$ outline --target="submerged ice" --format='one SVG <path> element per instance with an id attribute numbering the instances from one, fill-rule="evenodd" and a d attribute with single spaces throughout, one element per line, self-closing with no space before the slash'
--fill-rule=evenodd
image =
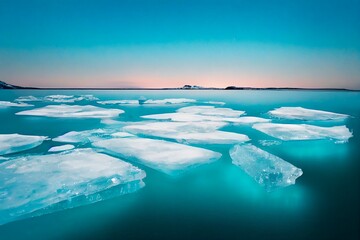
<path id="1" fill-rule="evenodd" d="M 299 107 L 281 107 L 268 112 L 270 115 L 276 117 L 286 119 L 307 120 L 341 120 L 345 119 L 350 116 L 348 116 L 348 115 L 330 112 L 318 110 L 310 109 Z"/>
<path id="2" fill-rule="evenodd" d="M 48 137 L 42 136 L 23 135 L 19 134 L 0 134 L 0 155 L 14 153 L 30 149 L 39 146 Z"/>
<path id="3" fill-rule="evenodd" d="M 290 185 L 295 184 L 295 180 L 303 174 L 302 170 L 298 168 L 278 157 L 256 147 L 250 144 L 246 144 L 244 145 L 235 145 L 230 151 L 230 155 L 232 159 L 232 163 L 238 166 L 254 179 L 257 182 L 264 187 L 267 191 L 271 191 L 278 188 L 285 187 Z"/>
<path id="4" fill-rule="evenodd" d="M 30 155 L 23 157 L 14 158 L 0 164 L 0 224 L 23 218 L 29 217 L 99 201 L 108 198 L 136 191 L 145 184 L 141 181 L 145 176 L 145 172 L 138 168 L 128 163 L 121 160 L 104 154 L 98 153 L 90 149 L 80 149 L 56 154 L 42 155 Z"/>
<path id="5" fill-rule="evenodd" d="M 93 146 L 100 148 L 113 155 L 117 155 L 124 158 L 136 161 L 144 165 L 171 175 L 175 175 L 188 169 L 196 166 L 214 161 L 220 158 L 221 154 L 216 152 L 201 148 L 160 140 L 134 137 L 132 138 L 120 138 L 105 140 L 93 143 Z"/>
<path id="6" fill-rule="evenodd" d="M 46 117 L 65 118 L 107 118 L 116 117 L 120 114 L 124 113 L 124 111 L 119 109 L 112 109 L 102 108 L 90 105 L 68 105 L 62 104 L 60 105 L 49 105 L 41 108 L 31 109 L 33 110 L 22 111 L 15 114 L 19 115 L 40 116 Z"/>
<path id="7" fill-rule="evenodd" d="M 346 126 L 322 127 L 312 125 L 304 124 L 289 124 L 267 123 L 260 123 L 253 125 L 253 128 L 273 137 L 286 141 L 289 140 L 311 140 L 330 139 L 340 141 L 346 141 L 353 136 L 352 134 Z"/>

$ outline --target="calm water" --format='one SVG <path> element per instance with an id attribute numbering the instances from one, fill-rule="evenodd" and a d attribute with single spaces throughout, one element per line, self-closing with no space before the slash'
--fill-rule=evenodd
<path id="1" fill-rule="evenodd" d="M 137 99 L 141 96 L 152 99 L 175 98 L 183 97 L 204 101 L 221 101 L 227 103 L 223 106 L 246 111 L 249 116 L 267 117 L 266 112 L 276 107 L 287 106 L 298 106 L 347 114 L 354 116 L 346 121 L 346 125 L 354 134 L 347 144 L 338 144 L 328 141 L 309 141 L 289 142 L 266 147 L 261 146 L 258 141 L 271 138 L 246 126 L 226 126 L 224 130 L 247 134 L 252 139 L 251 143 L 282 158 L 303 170 L 304 175 L 297 179 L 296 185 L 268 193 L 240 169 L 232 164 L 228 152 L 230 145 L 207 145 L 199 146 L 221 152 L 223 156 L 220 161 L 192 170 L 176 179 L 143 166 L 137 165 L 147 172 L 144 188 L 135 193 L 93 204 L 38 217 L 10 223 L 0 226 L 0 239 L 8 240 L 27 239 L 255 239 L 360 239 L 359 222 L 360 124 L 360 92 L 286 91 L 68 91 L 0 90 L 0 100 L 12 101 L 18 97 L 31 95 L 40 97 L 52 94 L 64 94 L 71 95 L 92 94 L 102 100 L 129 99 Z M 99 120 L 71 119 L 58 119 L 35 117 L 17 116 L 13 114 L 24 109 L 18 108 L 0 108 L 0 133 L 15 133 L 39 135 L 54 137 L 69 132 L 103 127 Z M 138 121 L 141 115 L 170 112 L 187 104 L 160 106 L 115 106 L 127 112 L 117 118 L 123 121 Z M 46 153 L 51 146 L 59 144 L 48 141 L 36 148 L 22 153 Z M 33 102 L 37 106 L 44 106 L 49 103 Z M 115 107 L 107 104 L 108 109 Z"/>

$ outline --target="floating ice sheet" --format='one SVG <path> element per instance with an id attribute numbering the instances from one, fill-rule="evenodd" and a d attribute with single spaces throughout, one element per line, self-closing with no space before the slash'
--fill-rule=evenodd
<path id="1" fill-rule="evenodd" d="M 137 161 L 144 165 L 171 175 L 175 175 L 190 168 L 217 160 L 221 157 L 221 153 L 214 152 L 209 150 L 171 142 L 160 140 L 133 137 L 135 138 L 120 138 L 105 140 L 93 143 L 94 146 L 103 149 L 107 152 L 114 155 L 118 155 L 122 157 Z"/>
<path id="2" fill-rule="evenodd" d="M 224 122 L 238 124 L 246 124 L 251 125 L 251 124 L 268 122 L 271 120 L 258 117 L 227 117 L 219 116 L 205 115 L 186 113 L 177 112 L 175 113 L 154 114 L 141 116 L 141 117 L 146 119 L 163 120 L 170 120 L 176 122 L 202 122 L 209 121 L 220 122 Z"/>
<path id="3" fill-rule="evenodd" d="M 72 103 L 80 101 L 94 101 L 99 99 L 97 98 L 92 95 L 81 95 L 77 96 L 71 95 L 47 95 L 49 96 L 42 97 L 26 96 L 22 96 L 16 99 L 15 101 L 21 102 L 22 101 L 42 101 L 60 103 Z"/>
<path id="4" fill-rule="evenodd" d="M 0 101 L 0 108 L 5 107 L 29 107 L 33 106 L 33 105 L 25 103 L 19 102 L 21 103 L 17 103 L 6 101 Z"/>
<path id="5" fill-rule="evenodd" d="M 59 152 L 73 149 L 75 148 L 74 145 L 68 144 L 64 145 L 51 147 L 48 151 L 49 152 Z"/>
<path id="6" fill-rule="evenodd" d="M 345 119 L 350 116 L 343 114 L 341 114 L 330 112 L 318 110 L 308 109 L 300 107 L 281 107 L 268 112 L 270 113 L 269 114 L 275 117 L 287 119 L 308 120 L 341 120 Z"/>
<path id="7" fill-rule="evenodd" d="M 0 134 L 0 155 L 1 155 L 18 152 L 30 149 L 39 146 L 48 137 L 42 136 L 23 135 L 19 134 Z"/>
<path id="8" fill-rule="evenodd" d="M 322 127 L 312 125 L 302 124 L 287 124 L 265 123 L 253 124 L 253 128 L 269 135 L 276 138 L 287 141 L 288 140 L 310 140 L 331 139 L 345 142 L 352 137 L 352 134 L 346 126 Z"/>
<path id="9" fill-rule="evenodd" d="M 32 155 L 10 159 L 9 161 L 0 164 L 0 224 L 2 224 L 19 219 L 74 207 L 98 201 L 120 195 L 136 191 L 145 184 L 141 181 L 145 176 L 145 172 L 134 166 L 119 159 L 104 154 L 98 153 L 90 149 L 79 149 L 56 154 L 42 155 Z"/>
<path id="10" fill-rule="evenodd" d="M 68 105 L 62 104 L 60 105 L 50 105 L 40 108 L 24 111 L 16 113 L 18 115 L 41 116 L 46 117 L 69 118 L 109 118 L 118 116 L 120 114 L 124 113 L 124 111 L 119 109 L 112 109 L 102 108 L 90 105 Z"/>
<path id="11" fill-rule="evenodd" d="M 238 166 L 242 169 L 249 175 L 257 182 L 261 185 L 264 186 L 267 191 L 271 191 L 281 187 L 285 187 L 290 185 L 295 184 L 295 180 L 303 174 L 302 170 L 298 168 L 278 157 L 260 149 L 250 144 L 244 145 L 235 145 L 230 151 L 230 155 L 232 159 L 232 163 Z"/>
<path id="12" fill-rule="evenodd" d="M 158 122 L 140 125 L 142 124 L 126 126 L 123 129 L 126 131 L 136 134 L 141 134 L 159 137 L 163 138 L 174 139 L 181 142 L 195 143 L 212 144 L 223 144 L 238 143 L 248 141 L 249 139 L 246 135 L 230 132 L 220 131 L 216 130 L 226 125 L 226 123 L 222 122 Z"/>
<path id="13" fill-rule="evenodd" d="M 98 141 L 115 137 L 128 137 L 133 136 L 133 135 L 126 132 L 120 132 L 115 129 L 92 129 L 94 130 L 77 131 L 73 131 L 66 133 L 65 134 L 52 139 L 52 140 L 57 142 L 76 143 L 85 143 Z"/>
<path id="14" fill-rule="evenodd" d="M 151 100 L 153 99 L 143 100 L 141 104 L 156 104 L 160 105 L 169 104 L 174 104 L 193 103 L 197 101 L 193 99 L 179 98 L 169 98 L 170 99 Z M 118 104 L 123 105 L 121 104 L 140 105 L 140 102 L 139 100 L 108 100 L 106 101 L 98 101 L 99 104 L 103 104 L 104 105 L 109 104 L 113 105 Z"/>
<path id="15" fill-rule="evenodd" d="M 246 112 L 242 111 L 234 110 L 230 108 L 217 108 L 213 106 L 192 106 L 188 107 L 184 107 L 177 110 L 177 112 L 182 113 L 192 114 L 207 115 L 213 116 L 232 117 L 239 117 L 239 116 L 244 114 Z"/>
<path id="16" fill-rule="evenodd" d="M 207 102 L 203 102 L 207 104 L 220 105 L 225 105 L 226 103 L 225 102 L 213 101 L 205 101 Z"/>

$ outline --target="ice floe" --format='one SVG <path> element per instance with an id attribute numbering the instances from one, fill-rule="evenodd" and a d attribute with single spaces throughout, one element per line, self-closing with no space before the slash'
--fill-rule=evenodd
<path id="1" fill-rule="evenodd" d="M 348 115 L 330 112 L 318 110 L 308 109 L 300 107 L 281 107 L 268 112 L 270 115 L 276 117 L 286 119 L 307 120 L 341 120 L 345 119 L 350 116 L 348 116 Z"/>
<path id="2" fill-rule="evenodd" d="M 71 95 L 47 95 L 49 96 L 42 97 L 26 96 L 22 96 L 16 99 L 15 101 L 40 101 L 50 102 L 61 103 L 72 103 L 80 101 L 93 101 L 100 100 L 92 95 L 81 95 L 77 96 Z"/>
<path id="3" fill-rule="evenodd" d="M 287 141 L 288 140 L 310 140 L 331 139 L 345 142 L 352 137 L 352 134 L 346 126 L 322 127 L 312 125 L 304 124 L 289 124 L 267 123 L 260 123 L 253 125 L 253 128 L 269 135 L 276 138 Z"/>
<path id="4" fill-rule="evenodd" d="M 281 145 L 282 142 L 277 140 L 259 140 L 258 142 L 263 146 L 272 146 Z"/>
<path id="5" fill-rule="evenodd" d="M 30 104 L 20 102 L 18 103 L 6 101 L 0 101 L 0 108 L 5 107 L 28 107 L 35 106 Z"/>
<path id="6" fill-rule="evenodd" d="M 0 224 L 23 218 L 35 216 L 99 201 L 120 195 L 136 191 L 145 184 L 141 181 L 146 175 L 144 171 L 128 163 L 121 160 L 95 151 L 90 149 L 79 149 L 56 154 L 40 155 L 30 155 L 22 157 L 13 158 L 0 164 Z"/>
<path id="7" fill-rule="evenodd" d="M 49 152 L 58 152 L 74 149 L 75 147 L 76 146 L 69 144 L 67 144 L 65 145 L 51 147 L 48 151 Z"/>
<path id="8" fill-rule="evenodd" d="M 20 134 L 0 134 L 0 155 L 1 155 L 18 152 L 30 149 L 39 146 L 43 141 L 47 139 L 47 137 L 43 136 L 22 135 Z"/>
<path id="9" fill-rule="evenodd" d="M 285 187 L 290 185 L 295 184 L 295 180 L 303 174 L 302 170 L 296 167 L 280 158 L 254 146 L 250 144 L 243 145 L 235 145 L 230 151 L 230 155 L 232 159 L 232 163 L 237 166 L 238 166 L 243 170 L 268 191 L 274 190 L 278 188 Z"/>
<path id="10" fill-rule="evenodd" d="M 160 140 L 133 137 L 135 138 L 117 138 L 95 142 L 93 146 L 100 148 L 113 155 L 117 155 L 124 158 L 136 161 L 144 165 L 171 175 L 175 175 L 188 169 L 196 166 L 214 161 L 220 158 L 221 154 L 216 152 L 201 148 Z"/>
<path id="11" fill-rule="evenodd" d="M 217 108 L 213 106 L 192 106 L 188 107 L 184 107 L 177 110 L 177 112 L 182 113 L 192 114 L 207 115 L 213 116 L 232 117 L 239 117 L 239 116 L 244 114 L 246 112 L 242 111 L 234 110 L 230 108 Z"/>
<path id="12" fill-rule="evenodd" d="M 203 102 L 207 104 L 220 105 L 225 105 L 226 103 L 225 102 L 215 101 L 205 101 L 207 102 Z"/>
<path id="13" fill-rule="evenodd" d="M 114 100 L 98 101 L 97 103 L 105 105 L 108 104 L 113 105 L 120 104 L 118 105 L 127 104 L 133 105 L 148 104 L 156 104 L 160 105 L 169 104 L 179 104 L 190 103 L 194 103 L 197 101 L 193 99 L 181 98 L 168 98 L 170 99 L 165 99 L 155 100 L 151 99 L 129 100 Z"/>
<path id="14" fill-rule="evenodd" d="M 163 138 L 174 139 L 180 142 L 194 143 L 213 144 L 223 144 L 238 143 L 248 141 L 249 139 L 246 135 L 230 132 L 220 131 L 216 130 L 226 125 L 226 123 L 222 122 L 156 122 L 154 123 L 141 124 L 125 126 L 123 130 L 136 134 L 140 134 L 159 137 Z"/>
<path id="15" fill-rule="evenodd" d="M 62 104 L 60 105 L 49 105 L 41 108 L 31 109 L 33 110 L 22 111 L 15 114 L 19 115 L 40 116 L 46 117 L 69 118 L 107 118 L 116 117 L 120 114 L 124 113 L 124 111 L 119 109 L 112 109 L 102 108 L 90 105 L 68 105 Z"/>

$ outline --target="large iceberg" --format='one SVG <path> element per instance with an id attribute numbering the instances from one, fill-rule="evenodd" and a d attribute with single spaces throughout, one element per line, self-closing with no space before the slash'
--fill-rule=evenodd
<path id="1" fill-rule="evenodd" d="M 343 141 L 345 142 L 352 137 L 352 134 L 346 126 L 322 127 L 312 125 L 304 124 L 289 124 L 267 123 L 261 123 L 253 125 L 253 128 L 273 137 L 286 141 L 289 140 L 310 140 L 331 139 L 339 141 Z"/>
<path id="2" fill-rule="evenodd" d="M 124 113 L 124 111 L 119 109 L 112 109 L 102 108 L 90 105 L 68 105 L 62 104 L 60 105 L 49 105 L 41 108 L 31 109 L 33 110 L 22 111 L 15 114 L 18 115 L 41 116 L 46 117 L 69 118 L 107 118 L 116 117 L 120 114 Z"/>
<path id="3" fill-rule="evenodd" d="M 201 148 L 160 140 L 133 137 L 135 138 L 119 138 L 100 141 L 93 143 L 93 146 L 103 149 L 110 154 L 119 156 L 128 159 L 136 161 L 144 165 L 171 175 L 176 175 L 190 168 L 196 167 L 196 166 L 214 161 L 220 158 L 221 154 L 216 152 Z"/>
<path id="4" fill-rule="evenodd" d="M 306 120 L 341 120 L 345 119 L 350 116 L 348 116 L 348 115 L 330 112 L 318 110 L 309 109 L 300 107 L 281 107 L 268 112 L 270 115 L 276 117 L 285 119 Z"/>
<path id="5" fill-rule="evenodd" d="M 18 103 L 11 102 L 7 101 L 0 101 L 0 108 L 5 107 L 29 107 L 33 106 L 33 105 L 25 103 L 20 102 Z"/>
<path id="6" fill-rule="evenodd" d="M 14 158 L 0 164 L 0 224 L 23 218 L 30 217 L 87 204 L 120 195 L 136 191 L 144 185 L 142 181 L 146 174 L 140 169 L 128 163 L 121 160 L 104 154 L 98 153 L 90 149 L 78 149 L 57 154 L 41 155 L 32 155 Z"/>
<path id="7" fill-rule="evenodd" d="M 163 138 L 174 139 L 180 142 L 194 143 L 213 144 L 227 144 L 244 142 L 250 140 L 246 135 L 230 132 L 220 131 L 216 130 L 226 125 L 226 123 L 220 122 L 156 122 L 154 123 L 141 124 L 125 126 L 123 130 L 136 134 L 140 134 L 159 137 Z"/>
<path id="8" fill-rule="evenodd" d="M 246 112 L 242 111 L 234 110 L 230 108 L 217 108 L 213 106 L 192 106 L 188 107 L 184 107 L 177 110 L 177 112 L 182 113 L 192 114 L 207 115 L 213 116 L 232 117 L 239 117 L 239 116 L 244 114 Z"/>
<path id="9" fill-rule="evenodd" d="M 249 175 L 257 182 L 261 185 L 264 186 L 267 191 L 271 191 L 281 187 L 285 187 L 290 185 L 295 184 L 295 180 L 303 174 L 302 170 L 298 168 L 278 157 L 256 147 L 250 144 L 244 145 L 235 145 L 230 151 L 230 155 L 232 159 L 232 163 L 238 166 L 242 169 Z"/>
<path id="10" fill-rule="evenodd" d="M 42 136 L 23 135 L 19 134 L 0 134 L 0 155 L 8 154 L 22 151 L 30 149 L 39 146 L 48 137 Z"/>

